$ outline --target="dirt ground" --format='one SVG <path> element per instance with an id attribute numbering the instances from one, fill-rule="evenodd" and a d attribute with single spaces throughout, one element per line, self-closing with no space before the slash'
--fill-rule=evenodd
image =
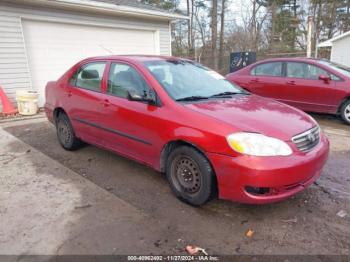
<path id="1" fill-rule="evenodd" d="M 75 152 L 68 152 L 62 149 L 57 141 L 54 127 L 47 121 L 39 120 L 34 123 L 23 125 L 8 126 L 3 129 L 32 147 L 58 162 L 67 168 L 74 171 L 104 190 L 131 205 L 164 228 L 163 232 L 158 239 L 144 237 L 142 241 L 151 243 L 158 254 L 185 254 L 183 247 L 187 244 L 192 244 L 204 247 L 209 254 L 335 254 L 350 255 L 350 128 L 334 117 L 315 115 L 322 128 L 331 141 L 331 155 L 320 179 L 305 191 L 281 203 L 260 206 L 246 205 L 220 200 L 214 200 L 200 208 L 195 208 L 182 203 L 175 198 L 169 188 L 165 176 L 146 167 L 114 154 L 92 146 L 87 146 Z M 249 228 L 254 231 L 253 237 L 249 238 L 244 235 Z M 336 214 L 343 209 L 347 214 L 344 218 Z M 130 253 L 138 253 L 138 250 L 130 250 Z M 114 226 L 118 227 L 118 220 Z"/>

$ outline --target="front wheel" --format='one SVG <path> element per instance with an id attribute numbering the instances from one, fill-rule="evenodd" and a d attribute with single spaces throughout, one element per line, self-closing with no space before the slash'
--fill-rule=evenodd
<path id="1" fill-rule="evenodd" d="M 350 125 L 350 100 L 347 100 L 342 106 L 340 111 L 342 119 L 348 124 Z"/>
<path id="2" fill-rule="evenodd" d="M 167 162 L 166 175 L 172 190 L 179 199 L 189 204 L 196 206 L 202 205 L 208 201 L 213 194 L 214 190 L 214 175 L 210 164 L 206 157 L 195 149 L 188 146 L 182 146 L 173 150 L 170 154 Z"/>

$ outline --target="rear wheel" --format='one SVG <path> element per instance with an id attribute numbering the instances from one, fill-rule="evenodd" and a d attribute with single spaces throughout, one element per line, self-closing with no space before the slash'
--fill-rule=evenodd
<path id="1" fill-rule="evenodd" d="M 342 106 L 340 112 L 343 120 L 348 124 L 350 124 L 350 100 L 347 100 Z"/>
<path id="2" fill-rule="evenodd" d="M 56 130 L 58 139 L 62 147 L 67 150 L 72 151 L 77 149 L 80 148 L 83 142 L 76 137 L 72 126 L 66 114 L 64 113 L 59 113 L 59 114 L 56 120 Z"/>
<path id="3" fill-rule="evenodd" d="M 186 146 L 182 146 L 173 150 L 170 154 L 167 163 L 166 173 L 171 189 L 179 199 L 189 204 L 196 206 L 202 205 L 208 201 L 213 194 L 214 176 L 213 171 L 209 162 L 205 156 L 192 147 Z"/>

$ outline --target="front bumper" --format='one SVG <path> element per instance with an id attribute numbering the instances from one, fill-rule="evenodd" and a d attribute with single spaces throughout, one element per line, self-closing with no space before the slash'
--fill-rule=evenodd
<path id="1" fill-rule="evenodd" d="M 260 204 L 271 203 L 283 200 L 303 190 L 319 178 L 321 171 L 327 160 L 329 152 L 329 142 L 326 137 L 322 134 L 318 145 L 311 151 L 307 153 L 295 152 L 293 155 L 285 157 L 258 157 L 243 155 L 235 157 L 213 153 L 209 153 L 208 156 L 215 170 L 217 177 L 220 198 L 250 204 Z M 264 188 L 258 193 L 252 192 L 251 188 Z"/>

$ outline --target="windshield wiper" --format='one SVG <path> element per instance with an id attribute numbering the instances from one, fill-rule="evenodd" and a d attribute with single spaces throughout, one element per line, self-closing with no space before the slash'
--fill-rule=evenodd
<path id="1" fill-rule="evenodd" d="M 246 95 L 250 93 L 244 92 L 239 92 L 225 91 L 227 92 L 223 92 L 216 94 L 215 94 L 209 97 L 211 98 L 218 97 L 222 97 L 234 95 L 241 94 L 246 94 Z"/>
<path id="2" fill-rule="evenodd" d="M 175 100 L 178 101 L 195 101 L 199 100 L 208 99 L 208 97 L 200 96 L 188 96 L 190 97 L 185 97 L 177 99 Z"/>
<path id="3" fill-rule="evenodd" d="M 218 97 L 229 97 L 233 95 L 241 94 L 246 95 L 251 94 L 247 92 L 237 92 L 227 91 L 225 92 L 219 93 L 208 97 L 202 96 L 193 96 L 185 97 L 177 99 L 175 100 L 178 101 L 194 101 L 208 99 Z"/>

